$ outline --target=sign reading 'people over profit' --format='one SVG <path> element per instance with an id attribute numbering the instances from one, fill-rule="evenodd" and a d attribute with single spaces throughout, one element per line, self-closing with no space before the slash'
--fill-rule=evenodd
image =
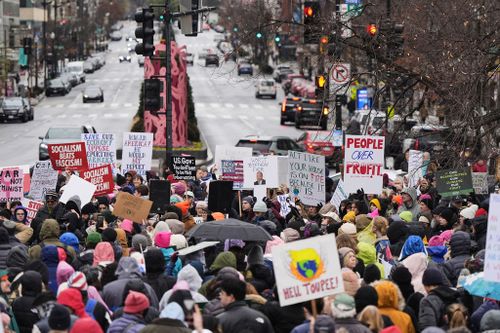
<path id="1" fill-rule="evenodd" d="M 0 171 L 0 202 L 13 201 L 20 201 L 23 197 L 23 171 L 19 168 L 2 168 Z"/>
<path id="2" fill-rule="evenodd" d="M 175 176 L 175 180 L 196 180 L 196 161 L 195 157 L 189 156 L 173 156 L 171 165 Z"/>
<path id="3" fill-rule="evenodd" d="M 50 159 L 54 170 L 83 170 L 88 168 L 87 154 L 84 142 L 73 142 L 75 143 L 52 144 L 48 144 L 48 150 Z"/>
<path id="4" fill-rule="evenodd" d="M 85 171 L 81 174 L 83 179 L 97 186 L 94 195 L 95 196 L 101 196 L 106 194 L 113 193 L 114 188 L 114 184 L 112 170 L 111 165 L 106 165 L 90 169 Z"/>
<path id="5" fill-rule="evenodd" d="M 81 139 L 86 145 L 88 164 L 89 168 L 93 168 L 104 165 L 109 164 L 114 168 L 116 168 L 116 136 L 111 133 L 81 133 Z"/>
<path id="6" fill-rule="evenodd" d="M 305 205 L 315 205 L 325 202 L 325 157 L 320 155 L 311 154 L 302 152 L 289 151 L 288 158 L 288 182 L 292 197 L 298 197 Z"/>
<path id="7" fill-rule="evenodd" d="M 469 194 L 474 191 L 472 181 L 471 172 L 469 168 L 465 168 L 463 169 L 438 171 L 436 174 L 437 188 L 438 193 L 443 197 L 450 197 L 465 194 Z"/>
<path id="8" fill-rule="evenodd" d="M 122 174 L 125 174 L 127 171 L 134 170 L 141 176 L 145 176 L 147 171 L 151 170 L 153 141 L 153 133 L 145 133 L 127 132 L 123 134 L 122 170 Z"/>
<path id="9" fill-rule="evenodd" d="M 311 238 L 281 245 L 272 248 L 273 265 L 274 269 L 279 297 L 280 305 L 285 306 L 320 298 L 333 294 L 342 293 L 344 289 L 338 252 L 334 233 L 324 236 Z"/>
<path id="10" fill-rule="evenodd" d="M 346 193 L 355 193 L 359 189 L 363 189 L 366 194 L 380 194 L 382 190 L 383 180 L 384 158 L 385 138 L 380 136 L 346 135 L 345 140 L 344 187 Z"/>

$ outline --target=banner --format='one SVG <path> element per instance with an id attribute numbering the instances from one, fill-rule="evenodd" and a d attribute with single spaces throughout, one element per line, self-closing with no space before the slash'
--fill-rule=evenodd
<path id="1" fill-rule="evenodd" d="M 408 172 L 408 187 L 415 187 L 418 183 L 418 182 L 423 176 L 423 151 L 411 150 L 409 151 Z"/>
<path id="2" fill-rule="evenodd" d="M 473 172 L 471 173 L 474 192 L 477 194 L 488 194 L 489 192 L 488 173 L 486 172 Z"/>
<path id="3" fill-rule="evenodd" d="M 500 230 L 500 194 L 491 194 L 490 197 L 487 228 L 487 234 L 486 238 L 484 274 L 485 280 L 500 282 L 500 237 L 498 237 Z"/>
<path id="4" fill-rule="evenodd" d="M 96 189 L 94 195 L 96 197 L 105 195 L 113 192 L 114 188 L 114 183 L 112 169 L 110 164 L 98 167 L 90 169 L 85 171 L 81 174 L 83 179 L 95 185 Z"/>
<path id="5" fill-rule="evenodd" d="M 48 190 L 55 190 L 57 185 L 58 176 L 58 172 L 52 168 L 50 160 L 45 161 L 40 161 L 35 164 L 33 170 L 32 180 L 31 180 L 29 196 L 34 200 L 39 200 L 43 201 L 45 199 L 45 195 Z"/>
<path id="6" fill-rule="evenodd" d="M 348 195 L 345 191 L 344 187 L 344 183 L 342 179 L 339 179 L 339 181 L 330 201 L 336 208 L 338 213 L 340 210 L 340 205 L 342 201 L 347 199 Z"/>
<path id="7" fill-rule="evenodd" d="M 344 172 L 343 176 L 346 193 L 356 193 L 357 190 L 362 188 L 366 194 L 380 194 L 382 190 L 383 186 L 384 153 L 385 143 L 385 138 L 380 136 L 346 135 L 345 142 L 345 155 Z"/>
<path id="8" fill-rule="evenodd" d="M 233 181 L 233 190 L 242 190 L 244 183 L 244 160 L 222 160 L 220 169 L 220 180 L 229 181 Z"/>
<path id="9" fill-rule="evenodd" d="M 289 151 L 288 158 L 288 181 L 291 197 L 297 197 L 306 205 L 315 205 L 325 202 L 325 157 L 320 155 L 311 154 L 302 152 Z"/>
<path id="10" fill-rule="evenodd" d="M 330 295 L 344 292 L 344 287 L 335 236 L 333 233 L 325 236 L 316 237 L 284 244 L 272 248 L 273 265 L 275 274 L 279 298 L 280 306 L 286 306 L 324 297 Z"/>
<path id="11" fill-rule="evenodd" d="M 69 180 L 65 187 L 64 191 L 59 200 L 59 202 L 66 204 L 69 199 L 74 196 L 80 197 L 81 205 L 80 209 L 86 204 L 91 201 L 93 195 L 96 189 L 96 185 L 93 184 L 75 175 L 72 175 Z"/>
<path id="12" fill-rule="evenodd" d="M 437 185 L 436 187 L 439 194 L 443 197 L 450 197 L 465 194 L 463 195 L 467 195 L 474 191 L 472 184 L 471 170 L 468 168 L 462 168 L 464 169 L 451 170 L 437 171 L 436 176 Z"/>
<path id="13" fill-rule="evenodd" d="M 0 169 L 0 202 L 15 201 L 20 201 L 23 197 L 23 177 L 24 175 L 22 169 L 15 167 L 17 168 L 4 168 Z"/>
<path id="14" fill-rule="evenodd" d="M 189 156 L 173 156 L 171 161 L 172 169 L 174 173 L 176 180 L 196 180 L 196 161 L 195 157 Z"/>
<path id="15" fill-rule="evenodd" d="M 122 172 L 123 175 L 130 170 L 135 170 L 140 176 L 145 176 L 147 171 L 151 170 L 152 156 L 153 133 L 145 133 L 127 132 L 123 134 Z"/>
<path id="16" fill-rule="evenodd" d="M 39 201 L 30 200 L 30 199 L 23 198 L 21 201 L 23 206 L 26 208 L 27 212 L 27 220 L 31 223 L 39 209 L 43 208 L 44 203 Z"/>
<path id="17" fill-rule="evenodd" d="M 113 169 L 116 169 L 116 136 L 111 133 L 81 133 L 81 140 L 85 142 L 87 154 L 88 166 L 89 168 L 93 168 L 104 165 L 109 164 L 111 165 Z"/>
<path id="18" fill-rule="evenodd" d="M 117 193 L 117 199 L 114 208 L 113 213 L 114 215 L 125 219 L 129 219 L 135 222 L 140 223 L 147 218 L 153 203 L 152 201 L 136 197 L 128 193 L 122 192 Z"/>
<path id="19" fill-rule="evenodd" d="M 261 156 L 257 157 L 244 158 L 244 188 L 248 189 L 252 189 L 256 185 L 265 185 L 269 188 L 275 188 L 279 186 L 278 175 L 278 160 L 277 156 Z"/>
<path id="20" fill-rule="evenodd" d="M 84 142 L 73 142 L 75 143 L 52 144 L 48 144 L 48 150 L 50 159 L 54 170 L 81 170 L 88 169 L 88 164 L 86 151 Z"/>

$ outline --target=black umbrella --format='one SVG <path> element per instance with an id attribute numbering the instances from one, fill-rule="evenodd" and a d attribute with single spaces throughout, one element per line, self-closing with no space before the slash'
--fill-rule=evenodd
<path id="1" fill-rule="evenodd" d="M 227 239 L 239 239 L 245 241 L 265 241 L 272 240 L 271 235 L 261 227 L 250 223 L 231 218 L 224 220 L 205 222 L 194 227 L 187 234 L 189 238 L 201 238 L 207 240 L 215 240 L 224 241 Z"/>

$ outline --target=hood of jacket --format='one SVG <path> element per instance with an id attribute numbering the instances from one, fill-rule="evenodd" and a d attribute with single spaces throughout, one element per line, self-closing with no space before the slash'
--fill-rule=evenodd
<path id="1" fill-rule="evenodd" d="M 374 264 L 376 261 L 376 250 L 374 246 L 364 242 L 361 242 L 357 244 L 358 248 L 357 258 L 361 259 L 363 262 L 365 266 L 370 264 Z"/>
<path id="2" fill-rule="evenodd" d="M 422 240 L 419 236 L 414 235 L 410 235 L 406 240 L 401 251 L 400 255 L 399 260 L 402 260 L 411 255 L 417 253 L 423 253 L 427 255 L 427 253 L 424 244 Z"/>
<path id="3" fill-rule="evenodd" d="M 483 236 L 484 235 L 486 235 L 487 229 L 487 218 L 486 214 L 481 216 L 477 217 L 472 220 L 472 224 L 474 228 L 474 232 L 476 240 Z"/>
<path id="4" fill-rule="evenodd" d="M 144 253 L 144 257 L 146 268 L 146 274 L 160 274 L 165 272 L 165 268 L 166 264 L 163 253 L 160 249 L 156 248 L 150 248 Z"/>
<path id="5" fill-rule="evenodd" d="M 58 285 L 62 284 L 62 283 L 67 281 L 71 275 L 75 272 L 74 268 L 65 261 L 60 261 L 57 267 L 56 273 L 56 277 Z"/>
<path id="6" fill-rule="evenodd" d="M 434 262 L 439 263 L 443 263 L 444 261 L 444 257 L 446 254 L 448 250 L 446 246 L 442 245 L 438 246 L 430 246 L 426 248 L 427 250 L 428 255 L 431 257 Z"/>
<path id="7" fill-rule="evenodd" d="M 124 279 L 141 278 L 142 274 L 141 273 L 140 268 L 136 260 L 130 257 L 122 257 L 118 263 L 118 265 L 115 274 L 118 278 L 119 279 Z"/>
<path id="8" fill-rule="evenodd" d="M 58 247 L 54 245 L 48 245 L 44 247 L 43 246 L 41 253 L 41 259 L 49 268 L 51 267 L 56 268 L 59 262 L 59 256 Z"/>
<path id="9" fill-rule="evenodd" d="M 16 222 L 20 222 L 24 223 L 28 222 L 27 217 L 28 217 L 28 213 L 26 208 L 23 206 L 17 206 L 16 208 L 15 206 L 13 217 L 12 215 L 12 220 L 14 220 Z M 17 210 L 22 210 L 24 213 L 24 217 L 23 221 L 17 221 L 16 218 L 16 214 Z"/>
<path id="10" fill-rule="evenodd" d="M 41 274 L 35 271 L 29 270 L 22 275 L 20 283 L 22 287 L 22 296 L 28 296 L 35 297 L 42 293 L 42 278 Z"/>
<path id="11" fill-rule="evenodd" d="M 403 242 L 406 238 L 408 234 L 409 230 L 407 225 L 406 222 L 400 221 L 393 221 L 389 226 L 387 230 L 387 236 L 389 239 L 391 245 L 395 244 L 399 242 Z"/>
<path id="12" fill-rule="evenodd" d="M 225 267 L 231 267 L 235 269 L 237 268 L 237 260 L 235 255 L 231 252 L 227 251 L 228 252 L 223 252 L 218 254 L 216 258 L 210 267 L 211 272 L 217 271 Z"/>
<path id="13" fill-rule="evenodd" d="M 408 194 L 411 198 L 412 200 L 412 204 L 410 207 L 406 207 L 403 202 L 403 206 L 407 208 L 408 209 L 412 209 L 417 203 L 417 194 L 416 189 L 412 187 L 407 187 L 409 188 L 404 188 L 401 193 L 403 194 L 404 193 Z"/>
<path id="14" fill-rule="evenodd" d="M 404 307 L 404 302 L 397 286 L 397 285 L 390 281 L 378 281 L 373 283 L 378 295 L 378 308 L 390 308 L 400 310 Z"/>
<path id="15" fill-rule="evenodd" d="M 43 223 L 40 230 L 40 234 L 39 237 L 42 241 L 50 238 L 54 238 L 58 239 L 59 238 L 60 230 L 59 225 L 57 221 L 53 219 L 46 219 Z"/>
<path id="16" fill-rule="evenodd" d="M 201 288 L 203 280 L 202 279 L 195 268 L 189 264 L 185 266 L 179 271 L 177 278 L 177 281 L 185 281 L 188 283 L 190 291 L 196 292 Z"/>
<path id="17" fill-rule="evenodd" d="M 19 268 L 23 269 L 26 264 L 27 263 L 29 258 L 27 253 L 25 249 L 21 246 L 14 246 L 9 252 L 7 256 L 6 263 L 6 267 L 11 268 Z"/>
<path id="18" fill-rule="evenodd" d="M 79 242 L 78 238 L 74 233 L 70 232 L 66 232 L 62 234 L 59 239 L 61 243 L 65 244 L 66 246 L 70 246 L 74 248 L 75 252 L 78 253 L 79 251 Z"/>
<path id="19" fill-rule="evenodd" d="M 128 243 L 127 236 L 125 230 L 118 228 L 115 229 L 115 230 L 117 234 L 117 239 L 116 239 L 119 243 L 121 247 L 125 249 L 128 248 Z"/>
<path id="20" fill-rule="evenodd" d="M 438 286 L 429 293 L 430 294 L 434 294 L 436 295 L 447 304 L 455 303 L 456 302 L 460 295 L 458 291 L 454 289 L 447 286 Z"/>
<path id="21" fill-rule="evenodd" d="M 469 234 L 465 232 L 461 231 L 457 231 L 453 233 L 453 234 L 450 241 L 450 252 L 452 258 L 461 255 L 470 255 L 471 249 L 471 239 Z"/>
<path id="22" fill-rule="evenodd" d="M 112 245 L 108 242 L 101 242 L 96 245 L 93 256 L 93 266 L 97 266 L 98 265 L 102 262 L 113 262 L 115 258 L 114 250 L 113 249 Z"/>

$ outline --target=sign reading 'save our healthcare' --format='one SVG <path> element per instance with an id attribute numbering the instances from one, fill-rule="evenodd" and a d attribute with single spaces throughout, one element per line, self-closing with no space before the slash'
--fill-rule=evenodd
<path id="1" fill-rule="evenodd" d="M 113 193 L 114 187 L 114 183 L 112 169 L 110 164 L 98 167 L 87 170 L 81 173 L 82 178 L 87 181 L 95 185 L 96 189 L 94 195 L 97 196 L 101 196 L 106 194 Z"/>
<path id="2" fill-rule="evenodd" d="M 151 170 L 153 141 L 153 133 L 147 133 L 127 132 L 123 134 L 122 170 L 123 175 L 128 171 L 135 170 L 140 176 L 145 176 L 147 171 Z"/>
<path id="3" fill-rule="evenodd" d="M 489 281 L 500 282 L 500 206 L 500 194 L 491 194 L 490 196 L 488 218 L 487 235 L 485 251 L 484 279 Z"/>
<path id="4" fill-rule="evenodd" d="M 50 159 L 54 170 L 83 170 L 88 168 L 87 154 L 84 142 L 72 142 L 74 143 L 52 144 L 48 144 L 48 150 Z"/>
<path id="5" fill-rule="evenodd" d="M 104 165 L 109 164 L 114 168 L 116 168 L 116 136 L 111 133 L 81 133 L 81 140 L 85 142 L 86 146 L 88 165 L 89 168 L 93 168 Z"/>
<path id="6" fill-rule="evenodd" d="M 474 191 L 472 182 L 471 171 L 469 168 L 462 168 L 464 169 L 450 170 L 439 171 L 436 173 L 437 189 L 438 193 L 443 197 L 448 197 L 460 195 L 465 194 L 469 194 Z"/>
<path id="7" fill-rule="evenodd" d="M 294 151 L 288 151 L 288 182 L 290 190 L 290 194 L 294 197 L 299 197 L 302 203 L 309 205 L 315 205 L 325 202 L 325 158 L 324 156 Z"/>
<path id="8" fill-rule="evenodd" d="M 35 164 L 33 171 L 32 180 L 31 180 L 29 196 L 34 200 L 44 200 L 46 192 L 50 190 L 55 190 L 56 188 L 58 176 L 58 172 L 52 168 L 50 160 L 45 161 L 40 161 Z"/>
<path id="9" fill-rule="evenodd" d="M 0 171 L 0 202 L 13 201 L 13 200 L 20 201 L 23 197 L 23 171 L 19 168 L 2 168 Z"/>
<path id="10" fill-rule="evenodd" d="M 380 136 L 346 135 L 345 140 L 344 186 L 347 193 L 354 193 L 359 189 L 363 189 L 366 194 L 380 194 L 382 190 L 383 186 L 384 154 L 385 142 L 385 138 Z"/>
<path id="11" fill-rule="evenodd" d="M 173 156 L 171 166 L 172 164 L 172 170 L 174 173 L 176 180 L 196 180 L 196 161 L 195 157 L 191 156 Z"/>
<path id="12" fill-rule="evenodd" d="M 272 248 L 273 265 L 276 278 L 277 287 L 279 296 L 280 306 L 286 306 L 324 297 L 335 294 L 344 292 L 344 288 L 336 242 L 334 233 L 324 236 L 316 237 L 284 244 Z"/>

